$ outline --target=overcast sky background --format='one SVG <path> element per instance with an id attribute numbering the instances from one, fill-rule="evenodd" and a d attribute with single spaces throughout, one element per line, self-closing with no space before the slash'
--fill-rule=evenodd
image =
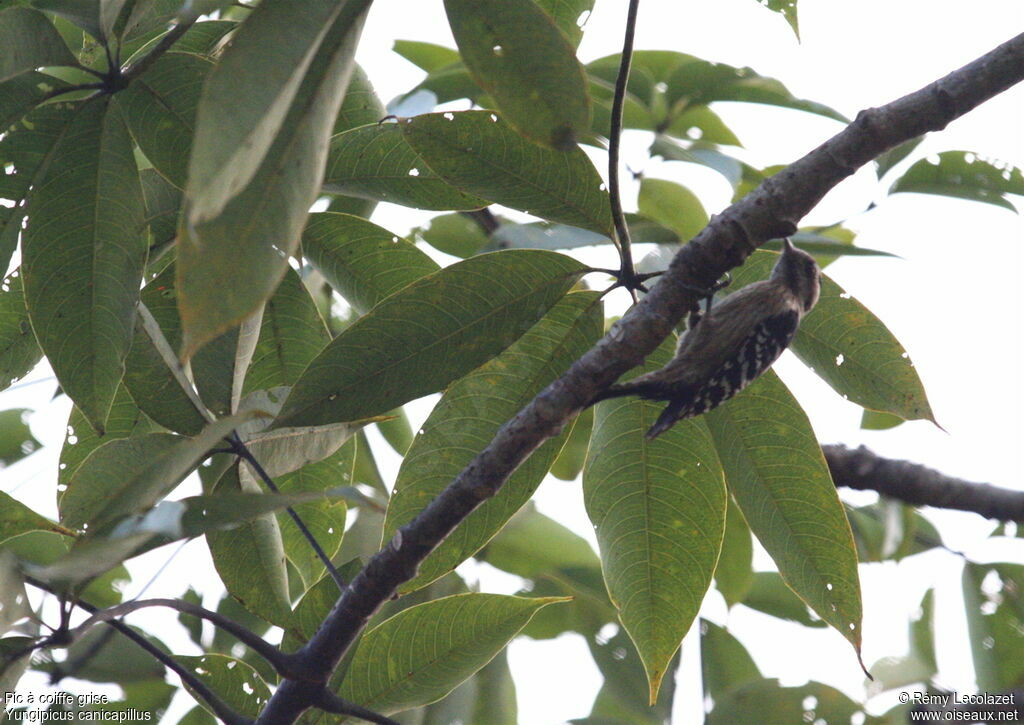
<path id="1" fill-rule="evenodd" d="M 857 244 L 898 254 L 898 259 L 847 258 L 832 265 L 827 273 L 876 313 L 904 345 L 920 373 L 943 432 L 927 422 L 911 422 L 884 433 L 859 430 L 860 408 L 843 400 L 788 354 L 775 366 L 806 409 L 822 443 L 865 444 L 880 454 L 921 462 L 954 476 L 1016 488 L 1024 487 L 1024 387 L 1020 381 L 1024 349 L 1024 298 L 1020 290 L 1024 228 L 1020 216 L 990 205 L 914 194 L 887 196 L 869 167 L 842 183 L 804 221 L 811 225 L 845 220 L 859 234 Z M 852 118 L 860 108 L 891 102 L 975 58 L 1024 29 L 1024 5 L 1017 0 L 978 0 L 970 4 L 924 0 L 800 0 L 801 44 L 782 18 L 750 0 L 642 0 L 635 48 L 670 49 L 755 70 L 783 81 L 795 95 L 828 104 Z M 864 662 L 905 653 L 907 622 L 928 586 L 938 586 L 940 685 L 973 692 L 974 683 L 959 596 L 961 558 L 937 550 L 901 563 L 861 566 L 865 608 Z M 791 625 L 738 606 L 730 614 L 717 594 L 709 595 L 701 615 L 728 626 L 748 646 L 764 674 L 795 686 L 816 678 L 862 700 L 865 682 L 850 648 L 838 633 Z M 581 637 L 568 635 L 549 642 L 516 641 L 509 652 L 518 690 L 520 723 L 544 725 L 586 715 L 601 681 Z M 419 39 L 453 46 L 441 0 L 375 0 L 357 56 L 385 101 L 417 84 L 423 73 L 389 50 L 394 39 Z M 65 399 L 50 402 L 52 383 L 38 383 L 0 393 L 0 408 L 33 407 L 32 428 L 47 448 L 1 473 L 2 489 L 51 516 L 57 460 L 70 403 Z M 743 158 L 757 166 L 790 162 L 842 129 L 836 122 L 795 111 L 718 103 L 716 109 L 744 141 Z M 928 138 L 916 154 L 963 149 L 1024 166 L 1024 89 L 1015 88 Z M 678 180 L 696 190 L 710 213 L 726 207 L 732 190 L 716 173 L 689 165 L 647 160 L 648 135 L 629 132 L 624 140 L 624 163 L 650 177 Z M 1021 544 L 986 539 L 993 525 L 973 515 L 927 511 L 949 546 L 974 561 L 1024 561 Z M 178 554 L 146 596 L 178 596 L 190 581 L 204 585 L 207 606 L 213 606 L 220 592 L 203 543 L 198 540 Z M 616 52 L 621 42 L 626 2 L 597 1 L 578 54 L 584 62 Z M 548 479 L 537 494 L 538 507 L 594 542 L 578 484 Z M 700 723 L 700 681 L 695 638 L 685 641 L 677 723 Z M 430 215 L 382 203 L 373 220 L 399 234 L 423 223 Z M 519 581 L 487 567 L 466 566 L 463 572 L 487 591 L 514 593 Z M 193 655 L 183 635 L 172 634 L 171 616 L 140 613 L 128 621 L 155 625 L 176 651 Z M 132 596 L 175 549 L 171 546 L 142 558 L 128 594 Z M 588 252 L 586 262 L 613 265 L 607 249 Z M 411 406 L 414 430 L 430 410 L 426 402 Z M 893 695 L 873 699 L 871 710 L 878 713 L 896 702 Z M 635 210 L 636 185 L 626 183 L 624 207 Z M 383 453 L 385 473 L 393 481 L 397 458 Z M 174 723 L 188 705 L 181 701 L 164 721 Z M 843 493 L 844 500 L 866 504 L 872 496 Z M 625 298 L 608 300 L 611 311 L 624 309 Z M 42 380 L 51 373 L 38 369 L 25 381 Z M 43 681 L 26 681 L 22 686 L 42 690 Z M 98 692 L 96 685 L 83 684 L 80 691 Z M 770 561 L 762 555 L 757 566 L 769 569 Z M 605 162 L 594 155 L 603 175 Z"/>

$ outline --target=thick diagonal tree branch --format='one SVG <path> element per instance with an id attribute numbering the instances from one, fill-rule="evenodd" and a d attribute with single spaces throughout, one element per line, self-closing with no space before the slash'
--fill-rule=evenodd
<path id="1" fill-rule="evenodd" d="M 982 483 L 975 483 L 952 477 L 925 466 L 907 461 L 889 459 L 878 456 L 863 446 L 853 449 L 838 445 L 827 445 L 822 448 L 836 486 L 860 490 L 871 490 L 916 506 L 928 506 L 972 512 L 991 519 L 1024 523 L 1024 491 L 1013 490 Z"/>
<path id="2" fill-rule="evenodd" d="M 665 275 L 641 303 L 630 309 L 597 344 L 502 427 L 491 442 L 423 512 L 400 530 L 349 584 L 318 631 L 300 653 L 321 669 L 325 680 L 373 614 L 396 593 L 397 587 L 414 576 L 421 561 L 481 503 L 495 494 L 518 466 L 542 443 L 559 432 L 587 401 L 654 350 L 695 302 L 693 289 L 707 289 L 728 270 L 741 264 L 763 241 L 793 233 L 798 223 L 830 189 L 884 151 L 927 132 L 944 128 L 948 123 L 1024 79 L 1024 33 L 960 69 L 918 91 L 879 108 L 862 111 L 847 128 L 771 178 L 717 216 L 677 254 Z M 303 710 L 315 704 L 316 687 L 309 683 L 283 681 L 257 722 L 278 725 L 293 722 Z"/>

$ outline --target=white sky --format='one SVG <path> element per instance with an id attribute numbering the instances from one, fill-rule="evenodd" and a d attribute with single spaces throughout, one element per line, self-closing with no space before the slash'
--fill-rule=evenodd
<path id="1" fill-rule="evenodd" d="M 776 366 L 806 408 L 821 441 L 867 445 L 880 454 L 919 461 L 955 476 L 1016 488 L 1024 486 L 1021 366 L 1024 358 L 1024 302 L 1020 288 L 1024 227 L 1019 216 L 993 206 L 906 193 L 887 198 L 869 169 L 842 183 L 805 221 L 826 224 L 843 218 L 859 233 L 858 244 L 895 253 L 900 260 L 845 259 L 829 268 L 828 273 L 874 311 L 900 339 L 918 368 L 944 432 L 925 422 L 909 423 L 889 432 L 860 431 L 860 409 L 842 400 L 788 355 Z M 977 0 L 970 4 L 924 0 L 800 0 L 801 45 L 783 20 L 749 0 L 643 0 L 635 45 L 639 49 L 670 49 L 753 69 L 783 81 L 795 94 L 831 105 L 851 117 L 862 107 L 882 104 L 928 83 L 996 46 L 1024 28 L 1024 5 L 1017 0 Z M 905 653 L 907 620 L 927 586 L 938 586 L 940 683 L 967 692 L 974 688 L 959 600 L 960 559 L 946 552 L 933 552 L 902 563 L 861 566 L 865 607 L 865 662 Z M 815 678 L 863 699 L 863 678 L 848 645 L 837 632 L 807 629 L 739 608 L 727 614 L 718 594 L 710 595 L 703 614 L 730 627 L 751 650 L 763 673 L 793 686 Z M 567 636 L 551 642 L 516 641 L 509 652 L 518 690 L 521 724 L 544 725 L 586 716 L 601 680 L 580 637 Z M 417 39 L 453 45 L 440 0 L 376 0 L 357 56 L 385 101 L 413 86 L 423 74 L 389 50 L 394 38 Z M 761 166 L 794 160 L 840 129 L 837 123 L 794 111 L 722 103 L 717 108 L 748 147 L 744 159 Z M 1 488 L 52 514 L 53 485 L 68 403 L 47 403 L 51 385 L 22 387 L 0 395 L 0 408 L 36 407 L 32 428 L 48 448 L 3 472 Z M 927 139 L 920 151 L 969 150 L 1024 166 L 1024 88 L 1016 88 Z M 647 136 L 631 133 L 625 140 L 624 162 L 652 177 L 675 179 L 692 186 L 712 213 L 726 206 L 730 191 L 717 174 L 695 167 L 646 160 Z M 992 525 L 973 515 L 929 511 L 949 546 L 976 561 L 1024 560 L 1020 550 L 985 540 Z M 626 3 L 598 0 L 579 53 L 584 62 L 618 51 Z M 537 496 L 539 508 L 593 541 L 577 484 L 548 479 Z M 146 596 L 178 595 L 207 557 L 202 542 L 194 542 L 172 562 L 165 577 Z M 693 640 L 686 640 L 677 722 L 699 723 L 699 672 Z M 383 204 L 373 220 L 403 234 L 430 215 Z M 471 570 L 486 591 L 514 592 L 514 579 L 490 570 Z M 129 594 L 170 554 L 164 549 L 141 566 Z M 884 695 L 871 703 L 876 713 L 895 703 Z M 625 206 L 634 209 L 636 188 L 626 188 Z M 211 587 L 205 604 L 213 606 L 217 594 Z M 843 495 L 860 504 L 872 497 Z M 880 207 L 861 214 L 871 200 Z M 147 624 L 142 614 L 129 621 Z"/>

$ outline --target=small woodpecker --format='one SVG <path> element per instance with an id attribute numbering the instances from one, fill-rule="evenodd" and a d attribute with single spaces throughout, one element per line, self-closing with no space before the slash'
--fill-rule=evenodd
<path id="1" fill-rule="evenodd" d="M 626 383 L 613 386 L 594 398 L 590 404 L 610 398 L 635 395 L 645 399 L 668 401 L 668 405 L 646 434 L 650 440 L 669 429 L 678 420 L 698 416 L 711 410 L 740 392 L 773 364 L 792 341 L 800 321 L 816 304 L 820 291 L 820 269 L 811 255 L 793 246 L 789 239 L 785 239 L 782 252 L 768 279 L 753 283 L 732 294 L 711 309 L 681 338 L 673 359 L 661 369 L 640 376 Z"/>

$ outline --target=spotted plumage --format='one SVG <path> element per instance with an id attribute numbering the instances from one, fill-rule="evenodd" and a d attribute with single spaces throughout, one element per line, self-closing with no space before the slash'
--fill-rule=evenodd
<path id="1" fill-rule="evenodd" d="M 792 341 L 802 316 L 815 305 L 820 290 L 819 269 L 810 255 L 796 248 L 786 239 L 783 251 L 769 279 L 754 283 L 732 294 L 710 311 L 681 339 L 673 360 L 659 370 L 638 377 L 628 383 L 613 386 L 592 401 L 597 402 L 608 398 L 635 395 L 647 399 L 668 401 L 668 405 L 648 432 L 646 437 L 653 438 L 668 429 L 677 421 L 706 413 L 737 394 L 771 366 Z"/>

